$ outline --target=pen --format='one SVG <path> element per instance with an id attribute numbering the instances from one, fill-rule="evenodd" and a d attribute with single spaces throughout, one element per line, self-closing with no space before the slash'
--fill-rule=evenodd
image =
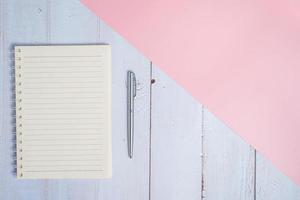
<path id="1" fill-rule="evenodd" d="M 128 150 L 128 154 L 129 158 L 132 158 L 133 156 L 133 149 L 134 131 L 134 99 L 136 95 L 136 78 L 134 72 L 130 71 L 128 71 L 127 74 L 127 134 Z"/>

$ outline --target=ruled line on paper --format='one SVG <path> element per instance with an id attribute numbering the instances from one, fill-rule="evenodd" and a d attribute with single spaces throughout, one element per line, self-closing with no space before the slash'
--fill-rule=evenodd
<path id="1" fill-rule="evenodd" d="M 72 131 L 79 132 L 79 130 L 83 129 L 87 123 L 83 122 L 83 123 L 77 126 L 72 126 L 75 124 L 70 123 L 66 124 L 62 123 L 56 125 L 58 126 L 62 126 L 56 129 L 50 128 L 51 127 L 57 123 L 53 122 L 52 123 L 46 126 L 44 124 L 34 123 L 24 123 L 23 126 L 26 126 L 27 129 L 24 128 L 23 130 L 26 131 L 31 130 L 29 131 L 40 130 L 44 130 L 48 132 L 51 131 L 69 130 Z M 99 134 L 101 133 L 100 126 L 101 128 L 104 124 L 102 119 L 101 122 L 101 123 L 96 122 L 92 123 L 88 123 L 88 126 L 91 126 L 91 128 L 86 130 L 96 130 L 97 128 L 97 133 Z M 42 121 L 40 122 L 45 122 L 43 121 Z M 43 135 L 42 132 L 41 135 Z M 34 126 L 34 130 L 33 128 Z M 64 134 L 63 132 L 62 134 Z"/>
<path id="2" fill-rule="evenodd" d="M 55 88 L 49 88 L 46 90 L 45 90 L 42 88 L 36 88 L 34 89 L 22 89 L 22 93 L 31 94 L 32 92 L 35 93 L 37 92 L 43 94 L 50 94 L 54 93 L 61 94 L 69 94 L 74 93 L 78 94 L 82 93 L 83 95 L 88 94 L 92 92 L 95 92 L 95 89 L 93 88 L 82 88 L 79 90 L 75 88 L 68 88 L 68 89 L 70 93 L 66 93 L 62 91 L 60 91 Z M 99 89 L 99 93 L 96 92 L 96 94 L 102 94 L 100 93 L 101 89 L 100 91 Z M 23 95 L 22 95 L 23 97 L 25 96 Z M 24 95 L 27 96 L 29 95 Z"/>
<path id="3" fill-rule="evenodd" d="M 77 112 L 83 111 L 81 112 L 83 113 L 77 113 L 78 115 L 83 114 L 81 115 L 98 114 L 105 114 L 102 112 L 94 112 L 95 110 L 98 111 L 103 109 L 104 108 L 100 106 L 96 107 L 87 107 L 89 106 L 83 107 L 80 106 L 72 107 L 73 104 L 67 105 L 70 107 L 64 108 L 64 113 L 57 111 L 61 111 L 62 107 L 57 107 L 49 106 L 48 108 L 46 103 L 44 108 L 40 108 L 32 109 L 29 107 L 23 109 L 23 113 L 31 113 L 32 116 L 40 116 L 45 114 L 48 118 L 53 117 L 58 116 L 56 117 L 66 116 L 70 114 L 77 114 L 72 112 L 75 108 Z M 87 112 L 90 111 L 92 112 Z"/>
<path id="4" fill-rule="evenodd" d="M 24 69 L 22 73 L 24 75 L 33 74 L 31 75 L 40 74 L 50 73 L 53 74 L 67 74 L 74 75 L 79 73 L 83 73 L 87 74 L 92 73 L 99 73 L 100 76 L 105 70 L 105 69 L 100 68 L 102 69 L 87 70 L 87 68 L 84 68 L 85 70 L 82 69 L 82 70 L 75 69 L 75 70 L 71 72 L 67 72 L 65 68 L 65 70 L 58 69 L 60 70 L 49 70 L 47 66 L 47 68 L 45 66 L 45 70 L 44 68 L 40 69 L 40 68 L 33 70 L 26 70 Z M 48 71 L 45 71 L 46 68 Z M 69 71 L 71 70 L 69 69 L 68 69 Z"/>
<path id="5" fill-rule="evenodd" d="M 79 80 L 82 79 L 93 79 L 91 78 L 97 79 L 102 78 L 95 74 L 91 74 L 85 75 L 81 73 L 73 76 L 69 74 L 68 75 L 70 76 L 64 76 L 68 74 L 66 74 L 60 75 L 62 74 L 57 73 L 59 74 L 47 74 L 36 76 L 28 76 L 27 74 L 27 79 L 35 82 L 37 81 L 41 81 L 40 79 L 46 80 L 49 81 L 60 80 L 58 79 L 65 80 L 70 79 L 77 80 L 80 82 Z"/>
<path id="6" fill-rule="evenodd" d="M 74 129 L 61 129 L 63 128 L 55 129 L 50 129 L 47 127 L 41 127 L 38 129 L 30 129 L 30 131 L 27 130 L 29 129 L 23 129 L 24 134 L 23 138 L 28 136 L 35 137 L 35 135 L 39 134 L 39 131 L 43 129 L 44 133 L 40 133 L 41 136 L 38 137 L 44 137 L 44 135 L 48 135 L 48 137 L 52 137 L 65 136 L 74 135 L 74 137 L 82 135 L 87 136 L 90 134 L 98 135 L 99 137 L 103 134 L 105 129 L 101 129 L 97 127 L 101 127 L 100 126 L 93 128 L 90 129 L 85 132 L 82 130 L 81 130 L 83 126 L 79 127 L 75 127 Z M 65 130 L 62 132 L 67 132 L 65 133 L 60 133 L 63 131 L 60 130 Z M 29 124 L 28 126 L 30 126 Z M 26 124 L 25 125 L 26 127 Z"/>
<path id="7" fill-rule="evenodd" d="M 79 120 L 92 120 L 105 119 L 100 117 L 95 118 L 97 117 L 91 118 L 58 118 L 56 117 L 55 119 L 51 118 L 23 118 L 23 120 L 39 120 L 37 121 L 42 120 L 70 120 L 74 119 Z"/>
<path id="8" fill-rule="evenodd" d="M 98 83 L 102 83 L 104 82 L 100 80 L 88 81 L 77 81 L 71 80 L 73 81 L 66 81 L 64 82 L 60 81 L 56 81 L 54 84 L 59 84 L 70 83 L 74 84 L 72 83 L 78 83 L 82 84 L 93 83 L 93 84 Z M 39 81 L 40 84 L 53 84 L 53 83 L 54 82 L 48 81 Z M 36 84 L 36 82 L 25 82 L 27 84 Z M 24 83 L 24 81 L 22 82 Z"/>
<path id="9" fill-rule="evenodd" d="M 64 145 L 62 146 L 73 145 L 92 145 L 96 146 L 100 145 L 97 143 L 91 144 L 93 143 L 88 144 L 76 143 L 73 143 L 69 144 L 32 144 L 28 145 L 29 146 L 50 146 L 55 147 L 60 146 Z M 67 154 L 63 154 L 60 152 L 62 154 L 57 155 L 60 156 L 64 156 Z M 98 154 L 90 154 L 88 155 L 85 156 L 94 155 L 100 155 Z M 27 145 L 23 144 L 22 146 L 27 146 Z"/>
<path id="10" fill-rule="evenodd" d="M 46 129 L 40 128 L 34 128 L 36 129 L 30 128 L 32 129 L 22 129 L 25 131 L 29 131 L 34 130 L 32 131 L 37 130 L 43 131 L 52 130 L 62 130 L 60 131 L 67 130 L 75 130 L 73 131 L 80 130 L 100 130 L 97 128 L 56 128 L 58 129 L 50 128 L 52 129 L 48 128 L 44 128 Z"/>
<path id="11" fill-rule="evenodd" d="M 52 69 L 68 69 L 72 68 L 72 70 L 79 68 L 87 69 L 92 68 L 92 69 L 103 68 L 103 65 L 101 65 L 98 64 L 101 64 L 101 62 L 96 65 L 83 65 L 85 66 L 81 65 L 60 65 L 62 66 L 56 65 L 51 66 L 31 65 L 25 67 L 27 68 L 23 69 L 26 71 L 30 69 L 34 69 L 34 70 L 38 69 L 40 70 L 49 69 L 47 70 Z"/>
<path id="12" fill-rule="evenodd" d="M 102 148 L 87 148 L 83 149 L 83 148 L 78 149 L 74 148 L 73 149 L 69 147 L 70 148 L 65 148 L 49 149 L 38 148 L 30 149 L 32 148 L 25 149 L 23 149 L 29 152 L 33 152 L 37 151 L 44 152 L 53 152 L 68 151 L 72 152 L 83 151 L 81 152 L 90 151 L 100 151 L 104 150 L 104 146 L 100 147 Z"/>
<path id="13" fill-rule="evenodd" d="M 31 80 L 23 81 L 23 84 L 36 84 L 37 82 L 37 81 L 42 84 L 63 84 L 67 83 L 78 84 L 88 84 L 92 83 L 93 84 L 98 83 L 102 83 L 103 85 L 104 81 L 103 80 L 96 78 L 98 79 L 85 79 L 87 78 L 75 79 L 72 78 L 68 79 L 63 79 L 59 78 L 57 81 L 55 77 L 54 80 L 50 80 L 46 79 L 42 80 Z"/>
<path id="14" fill-rule="evenodd" d="M 97 63 L 101 62 L 101 60 L 97 61 L 85 61 L 77 60 L 74 60 L 70 61 L 51 61 L 53 62 L 45 61 L 26 61 L 23 63 Z"/>
<path id="15" fill-rule="evenodd" d="M 86 133 L 78 134 L 73 133 L 67 134 L 62 134 L 58 133 L 60 134 L 51 133 L 51 135 L 66 136 L 74 135 L 75 136 L 79 135 L 84 136 L 88 135 Z M 45 134 L 25 134 L 27 135 L 23 137 L 36 136 L 42 137 L 45 136 L 49 136 Z M 99 133 L 95 134 L 93 135 L 99 135 Z M 88 134 L 91 135 L 93 134 Z"/>
<path id="16" fill-rule="evenodd" d="M 105 155 L 100 153 L 101 151 L 102 153 L 104 149 L 102 150 L 97 150 L 100 152 L 92 151 L 70 151 L 63 150 L 61 151 L 54 151 L 50 152 L 44 151 L 35 151 L 27 152 L 25 155 L 24 153 L 22 154 L 24 157 L 24 161 L 29 160 L 31 160 L 32 157 L 36 158 L 43 157 L 66 157 L 75 156 L 73 157 L 84 156 L 92 156 L 101 157 Z M 45 145 L 45 146 L 54 148 L 58 148 L 62 146 L 63 145 Z M 72 144 L 75 145 L 84 145 L 82 144 Z M 36 147 L 39 145 L 34 145 L 32 146 Z M 91 145 L 90 143 L 89 145 Z"/>
<path id="17" fill-rule="evenodd" d="M 89 105 L 90 107 L 101 108 L 105 107 L 105 97 L 97 96 L 99 97 L 94 97 L 90 96 L 86 98 L 75 96 L 73 98 L 69 96 L 58 95 L 54 97 L 48 98 L 48 96 L 40 95 L 42 97 L 38 98 L 26 98 L 22 97 L 21 102 L 22 100 L 22 106 L 31 107 L 29 108 L 36 107 L 46 107 L 48 106 L 43 104 L 58 105 L 64 106 L 62 107 L 64 108 L 68 108 L 68 106 L 74 108 L 76 105 L 84 107 L 85 105 Z M 77 110 L 73 110 L 71 111 L 75 111 Z"/>
<path id="18" fill-rule="evenodd" d="M 98 117 L 100 118 L 58 118 L 54 119 L 48 118 L 35 118 L 37 119 L 33 118 L 25 118 L 22 120 L 27 121 L 27 120 L 29 121 L 33 120 L 40 121 L 45 121 L 52 120 L 50 121 L 55 120 L 100 120 L 98 119 L 103 120 L 105 119 L 102 117 Z"/>
<path id="19" fill-rule="evenodd" d="M 82 84 L 87 83 L 103 83 L 103 80 L 100 79 L 88 80 L 84 78 L 85 79 L 79 80 L 71 80 L 71 81 L 63 79 L 58 81 L 53 82 L 53 80 L 39 80 L 39 83 L 47 84 L 46 83 L 52 84 L 55 83 L 53 84 L 68 83 L 78 83 Z M 27 84 L 36 84 L 36 81 L 28 80 L 27 81 L 23 81 L 23 85 L 24 83 Z"/>
<path id="20" fill-rule="evenodd" d="M 24 110 L 24 112 L 31 111 L 43 111 L 51 109 L 53 111 L 57 110 L 61 110 L 61 108 L 27 108 L 22 110 Z M 86 108 L 78 108 L 77 106 L 76 110 L 83 110 L 87 111 L 90 110 L 101 109 L 100 107 L 96 107 L 90 108 L 92 107 Z M 73 110 L 73 108 L 68 109 L 71 110 Z M 69 110 L 67 109 L 65 108 L 65 110 Z"/>
<path id="21" fill-rule="evenodd" d="M 32 104 L 27 104 L 28 106 L 22 110 L 27 111 L 44 111 L 46 112 L 48 110 L 52 112 L 53 114 L 53 111 L 64 109 L 64 111 L 72 111 L 75 109 L 78 111 L 82 111 L 80 110 L 87 111 L 92 111 L 98 109 L 103 109 L 103 106 L 98 105 L 96 106 L 88 105 L 90 104 L 76 103 L 64 104 L 63 102 L 60 104 L 56 103 L 52 103 L 46 102 L 45 103 L 39 102 L 35 102 Z M 92 102 L 87 102 L 92 104 L 95 103 L 101 103 L 101 101 L 97 102 L 91 101 Z M 38 103 L 40 105 L 35 105 Z M 25 103 L 24 105 L 26 105 Z"/>
<path id="22" fill-rule="evenodd" d="M 81 73 L 87 73 L 85 74 L 92 73 L 99 73 L 99 74 L 103 73 L 103 70 L 99 70 L 87 71 L 89 70 L 81 71 L 77 71 L 67 72 L 59 70 L 58 70 L 54 72 L 55 71 L 48 72 L 38 71 L 36 70 L 32 71 L 22 70 L 25 72 L 21 73 L 24 75 L 29 74 L 39 74 L 50 73 L 65 74 L 69 74 L 71 75 Z"/>
<path id="23" fill-rule="evenodd" d="M 42 149 L 36 148 L 32 150 L 33 149 L 28 149 L 26 150 L 26 154 L 22 154 L 25 155 L 26 159 L 31 159 L 30 156 L 66 156 L 66 155 L 70 156 L 70 154 L 73 156 L 79 156 L 78 152 L 79 153 L 85 154 L 88 156 L 95 156 L 100 157 L 105 154 L 100 154 L 105 148 L 104 146 L 100 148 L 79 149 L 71 149 L 59 148 L 62 146 L 57 146 L 59 147 L 55 147 L 60 150 L 46 149 Z M 60 153 L 63 152 L 65 153 Z M 57 155 L 58 154 L 60 155 Z"/>
<path id="24" fill-rule="evenodd" d="M 78 77 L 74 76 L 66 76 L 68 77 L 64 76 L 60 76 L 54 77 L 56 76 L 49 76 L 47 77 L 43 76 L 29 77 L 27 78 L 34 79 L 38 79 L 53 78 L 64 78 L 62 79 L 69 78 L 79 79 L 82 78 L 102 78 L 96 75 L 93 76 L 76 76 Z"/>
<path id="25" fill-rule="evenodd" d="M 103 170 L 99 170 L 101 169 L 97 170 L 42 170 L 36 171 L 38 170 L 34 171 L 28 171 L 24 170 L 24 172 L 74 172 L 83 171 L 81 172 L 90 171 L 105 171 Z"/>
<path id="26" fill-rule="evenodd" d="M 47 157 L 43 155 L 29 155 L 27 154 L 24 158 L 24 162 L 25 162 L 36 159 L 36 160 L 41 159 L 65 159 L 63 158 L 70 159 L 83 159 L 82 156 L 82 155 L 86 156 L 83 158 L 93 158 L 91 159 L 97 158 L 105 159 L 105 154 L 103 153 L 99 154 L 101 153 L 95 154 L 96 153 L 90 154 L 92 153 L 87 153 L 79 154 L 78 152 L 70 154 L 70 152 L 64 150 L 62 154 L 48 154 Z"/>
<path id="27" fill-rule="evenodd" d="M 42 82 L 37 84 L 39 84 L 37 87 L 36 83 L 26 83 L 26 87 L 24 87 L 25 91 L 27 89 L 33 90 L 31 89 L 41 89 L 39 88 L 48 89 L 58 89 L 56 88 L 63 89 L 80 89 L 84 88 L 91 89 L 102 89 L 102 88 L 105 83 L 101 82 L 83 83 L 77 82 L 79 83 L 66 82 L 51 84 Z M 94 84 L 96 86 L 91 87 L 90 84 Z"/>
<path id="28" fill-rule="evenodd" d="M 36 92 L 38 90 L 34 90 L 35 92 L 30 92 L 28 91 L 25 93 L 30 94 L 66 94 L 67 93 L 66 92 L 55 91 L 51 91 L 51 93 L 49 90 L 45 91 L 44 90 L 39 92 Z M 87 92 L 79 91 L 75 92 L 77 91 L 71 91 L 73 92 L 68 92 L 67 94 L 71 95 L 74 94 L 83 94 L 83 95 L 91 93 L 89 91 Z M 98 94 L 103 94 L 103 92 L 98 92 Z"/>
<path id="29" fill-rule="evenodd" d="M 91 103 L 92 107 L 94 103 L 98 104 L 94 106 L 104 106 L 99 104 L 105 102 L 102 97 L 87 97 L 85 98 L 81 96 L 82 97 L 75 96 L 74 98 L 66 96 L 50 97 L 48 99 L 47 95 L 46 97 L 34 98 L 27 98 L 23 97 L 22 100 L 22 104 L 26 104 L 39 103 L 43 104 L 44 103 L 49 103 L 65 104 L 69 103 L 72 104 L 72 103 L 77 104 L 82 104 Z M 65 102 L 67 101 L 72 101 L 70 102 Z M 40 96 L 42 96 L 41 94 Z"/>
<path id="30" fill-rule="evenodd" d="M 43 161 L 51 162 L 78 162 L 87 161 L 85 162 L 92 161 L 105 161 L 105 158 L 96 156 L 89 156 L 89 158 L 83 157 L 78 157 L 77 155 L 76 159 L 71 156 L 67 156 L 69 157 L 62 158 L 52 157 L 48 157 L 46 158 L 44 157 L 36 159 L 31 158 L 30 160 L 24 160 L 24 163 L 31 163 Z"/>
<path id="31" fill-rule="evenodd" d="M 104 158 L 104 155 L 96 154 L 89 154 L 88 152 L 84 152 L 82 151 L 80 152 L 72 152 L 75 154 L 62 154 L 64 155 L 56 154 L 37 154 L 25 155 L 24 163 L 28 162 L 25 160 L 30 160 L 31 158 L 32 157 L 38 159 L 36 160 L 40 160 L 40 158 L 50 159 L 51 158 L 56 158 L 51 161 L 58 159 L 62 159 L 61 160 L 65 158 L 71 157 L 78 158 L 82 156 L 93 156 L 101 158 Z M 52 163 L 54 163 L 53 161 Z"/>
<path id="32" fill-rule="evenodd" d="M 26 141 L 29 142 L 33 143 L 30 145 L 32 146 L 51 146 L 53 147 L 65 145 L 65 146 L 70 145 L 87 145 L 102 146 L 98 143 L 102 141 L 101 140 L 97 141 L 92 141 L 95 143 L 87 143 L 91 141 L 82 142 L 84 141 L 79 141 L 75 140 L 77 141 L 71 141 L 68 143 L 53 143 L 53 141 L 48 141 L 49 143 L 42 144 L 42 142 L 38 143 L 36 143 L 33 141 Z M 61 152 L 61 155 L 65 155 L 63 153 L 65 152 Z M 63 140 L 62 142 L 64 142 Z"/>
<path id="33" fill-rule="evenodd" d="M 30 160 L 31 158 L 29 157 L 39 158 L 39 156 L 42 156 L 43 158 L 45 157 L 50 158 L 51 156 L 56 158 L 61 157 L 61 158 L 66 157 L 75 156 L 73 157 L 89 156 L 103 156 L 103 153 L 102 155 L 100 154 L 93 154 L 81 153 L 77 153 L 75 154 L 54 154 L 38 155 L 26 155 L 24 159 L 24 162 L 26 162 L 26 160 Z"/>
<path id="34" fill-rule="evenodd" d="M 27 149 L 25 150 L 29 152 L 32 151 L 40 151 L 53 152 L 60 151 L 58 152 L 63 151 L 92 151 L 103 150 L 103 148 L 95 148 L 93 149 Z"/>
<path id="35" fill-rule="evenodd" d="M 100 164 L 94 165 L 89 164 L 91 165 L 69 165 L 71 164 L 65 165 L 59 165 L 55 164 L 57 165 L 24 165 L 24 167 L 95 167 L 100 166 L 98 167 L 103 167 L 103 165 L 98 165 Z"/>
<path id="36" fill-rule="evenodd" d="M 21 123 L 27 126 L 42 126 L 47 127 L 48 125 L 52 126 L 54 124 L 58 126 L 59 125 L 63 126 L 64 125 L 72 125 L 72 126 L 77 124 L 79 126 L 83 126 L 81 125 L 87 126 L 98 125 L 102 125 L 104 124 L 102 120 L 98 121 L 100 122 L 86 122 L 82 123 L 78 122 L 68 122 L 60 121 L 59 123 L 54 121 L 46 123 L 43 123 L 43 121 L 40 121 L 36 123 L 31 123 L 35 121 L 28 121 Z"/>
<path id="37" fill-rule="evenodd" d="M 98 136 L 99 137 L 93 138 L 75 138 L 73 137 L 72 139 L 68 138 L 49 138 L 45 139 L 41 138 L 35 139 L 37 138 L 26 138 L 22 140 L 25 141 L 32 141 L 30 142 L 39 141 L 43 141 L 47 140 L 47 142 L 56 141 L 64 141 L 66 140 L 74 142 L 72 141 L 79 141 L 77 140 L 84 141 L 93 141 L 95 140 L 102 141 L 105 139 L 103 138 L 102 138 Z M 90 135 L 86 135 L 86 137 L 88 136 Z"/>
<path id="38" fill-rule="evenodd" d="M 62 58 L 79 58 L 77 57 L 85 58 L 83 57 L 88 58 L 100 58 L 103 56 L 101 55 L 88 55 L 84 56 L 80 55 L 72 56 L 73 55 L 67 56 L 56 55 L 52 55 L 50 56 L 24 56 L 24 58 L 53 58 L 57 57 Z"/>
<path id="39" fill-rule="evenodd" d="M 76 96 L 76 99 L 92 99 L 97 98 L 101 99 L 105 98 L 101 95 L 102 96 L 78 96 L 80 97 Z M 58 99 L 55 97 L 45 97 L 47 98 L 43 97 L 23 97 L 26 99 Z M 74 98 L 72 97 L 66 97 L 63 96 L 59 98 L 61 99 L 65 99 L 65 98 L 69 99 L 70 98 Z"/>
<path id="40" fill-rule="evenodd" d="M 65 115 L 76 114 L 78 115 L 83 114 L 81 115 L 90 114 L 102 114 L 102 112 L 85 112 L 87 111 L 79 113 L 77 112 L 63 112 L 65 113 L 59 112 L 49 112 L 49 110 L 41 112 L 37 112 L 37 111 L 41 111 L 40 110 L 36 110 L 36 112 L 32 112 L 30 112 L 30 115 L 33 116 L 46 115 L 50 117 L 52 115 L 56 115 L 54 116 L 60 115 L 67 116 Z M 53 111 L 58 111 L 56 110 L 50 110 Z"/>
<path id="41" fill-rule="evenodd" d="M 45 102 L 24 102 L 23 105 L 25 104 L 26 106 L 26 104 L 31 105 L 31 104 L 36 105 L 37 103 L 40 104 L 55 104 L 64 105 L 66 104 L 71 105 L 75 104 L 76 105 L 91 105 L 93 103 L 104 103 L 101 101 L 95 101 L 97 102 L 93 101 L 95 102 L 77 102 L 61 103 Z M 97 105 L 95 106 L 99 106 L 101 105 Z"/>
<path id="42" fill-rule="evenodd" d="M 55 104 L 62 104 L 60 105 L 69 104 L 83 104 L 90 103 L 92 107 L 96 102 L 95 108 L 97 106 L 104 106 L 99 104 L 102 103 L 106 102 L 104 101 L 103 101 L 101 97 L 93 97 L 81 98 L 77 98 L 77 96 L 73 98 L 60 96 L 61 97 L 53 98 L 46 98 L 48 97 L 42 98 L 34 98 L 30 99 L 26 98 L 22 98 L 22 105 L 27 104 L 33 104 L 31 103 L 40 104 L 48 104 L 46 103 Z M 72 102 L 66 102 L 66 100 L 72 100 Z"/>

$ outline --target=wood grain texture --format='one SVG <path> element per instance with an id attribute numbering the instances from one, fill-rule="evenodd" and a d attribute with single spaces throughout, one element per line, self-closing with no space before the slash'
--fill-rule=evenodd
<path id="1" fill-rule="evenodd" d="M 165 74 L 153 66 L 153 71 L 152 78 L 156 81 L 152 85 L 152 109 L 151 158 L 151 199 L 156 200 L 166 199 L 179 200 L 187 199 L 192 200 L 197 200 L 201 199 L 201 175 L 202 169 L 201 154 L 202 106 Z"/>
<path id="2" fill-rule="evenodd" d="M 211 113 L 205 109 L 204 112 L 203 144 L 204 158 L 204 169 L 203 171 L 204 175 L 203 179 L 204 187 L 204 198 L 210 200 L 221 200 L 225 199 L 236 200 L 254 200 L 254 183 L 255 179 L 254 176 L 255 162 L 254 149 L 247 144 L 238 136 L 234 133 Z"/>
<path id="3" fill-rule="evenodd" d="M 300 199 L 300 187 L 293 183 L 290 179 L 275 168 L 268 160 L 264 158 L 261 154 L 257 153 L 256 170 L 256 199 L 259 200 L 296 200 Z"/>
<path id="4" fill-rule="evenodd" d="M 45 181 L 41 180 L 29 181 L 20 181 L 16 179 L 15 170 L 15 155 L 15 146 L 14 148 L 15 140 L 13 110 L 14 105 L 13 98 L 13 67 L 13 46 L 16 44 L 24 44 L 45 43 L 47 40 L 46 35 L 47 27 L 45 26 L 46 18 L 46 12 L 40 12 L 46 10 L 46 1 L 42 0 L 40 1 L 30 0 L 26 1 L 10 0 L 3 0 L 1 3 L 3 7 L 2 17 L 4 21 L 5 27 L 1 27 L 4 31 L 4 39 L 1 50 L 4 56 L 3 61 L 3 89 L 1 96 L 3 95 L 3 108 L 2 113 L 4 116 L 2 120 L 3 126 L 1 131 L 0 158 L 0 199 L 15 200 L 31 199 L 36 200 L 45 198 L 45 193 L 44 189 Z"/>

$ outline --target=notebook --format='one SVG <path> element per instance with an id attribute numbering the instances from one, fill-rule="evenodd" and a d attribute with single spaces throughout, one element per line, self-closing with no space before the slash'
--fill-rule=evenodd
<path id="1" fill-rule="evenodd" d="M 108 178 L 112 176 L 111 155 L 111 47 L 107 45 L 72 45 L 68 46 L 15 46 L 15 55 L 16 125 L 17 177 L 23 179 L 43 178 L 47 179 L 58 178 Z"/>

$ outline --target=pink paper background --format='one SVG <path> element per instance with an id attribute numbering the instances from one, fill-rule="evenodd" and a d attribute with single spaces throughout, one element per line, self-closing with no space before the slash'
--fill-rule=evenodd
<path id="1" fill-rule="evenodd" d="M 279 0 L 275 1 L 267 0 L 260 1 L 256 0 L 208 0 L 150 0 L 81 0 L 84 4 L 103 19 L 144 54 L 190 92 L 197 99 L 252 145 L 269 159 L 280 169 L 300 185 L 300 93 L 299 89 L 300 81 L 300 2 Z"/>

